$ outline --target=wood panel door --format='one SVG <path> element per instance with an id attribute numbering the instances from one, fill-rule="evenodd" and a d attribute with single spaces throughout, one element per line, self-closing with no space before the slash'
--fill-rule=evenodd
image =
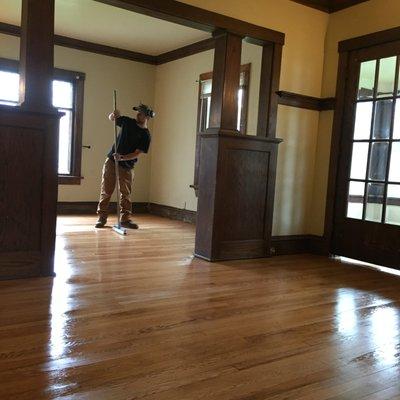
<path id="1" fill-rule="evenodd" d="M 400 87 L 399 83 L 400 41 L 351 52 L 349 58 L 337 180 L 332 253 L 391 267 L 400 268 Z"/>

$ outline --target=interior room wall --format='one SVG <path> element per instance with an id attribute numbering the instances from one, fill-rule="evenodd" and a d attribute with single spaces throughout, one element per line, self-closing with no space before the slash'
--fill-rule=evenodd
<path id="1" fill-rule="evenodd" d="M 158 114 L 154 124 L 152 159 L 150 201 L 180 208 L 196 209 L 197 203 L 193 191 L 189 186 L 193 180 L 198 85 L 195 81 L 201 73 L 212 69 L 211 51 L 158 66 L 156 74 L 156 106 Z M 312 96 L 320 97 L 321 93 L 325 36 L 329 15 L 287 0 L 250 0 L 245 4 L 238 0 L 227 2 L 223 0 L 185 0 L 186 3 L 286 33 L 286 43 L 283 49 L 282 71 L 280 89 Z M 312 209 L 313 184 L 319 117 L 319 112 L 279 106 L 277 136 L 284 139 L 279 152 L 273 235 L 310 234 L 309 222 Z M 255 133 L 254 127 L 256 112 L 251 103 L 253 97 L 250 94 L 248 133 Z M 251 84 L 254 85 L 259 76 L 255 64 L 252 68 Z M 244 46 L 243 55 L 250 50 Z M 258 59 L 253 57 L 253 64 Z M 163 101 L 167 99 L 180 101 Z"/>
<path id="2" fill-rule="evenodd" d="M 331 14 L 327 31 L 325 47 L 325 56 L 323 77 L 322 96 L 327 97 L 335 96 L 338 61 L 338 54 L 337 49 L 339 41 L 400 26 L 400 2 L 396 0 L 370 0 L 356 6 Z M 333 110 L 320 113 L 314 183 L 311 206 L 314 211 L 310 216 L 310 233 L 322 234 L 324 227 L 325 210 L 327 183 L 329 170 L 329 161 L 333 118 Z"/>
<path id="3" fill-rule="evenodd" d="M 90 145 L 91 149 L 82 148 L 82 174 L 84 178 L 79 185 L 59 185 L 59 201 L 98 201 L 101 178 L 101 170 L 107 153 L 113 142 L 113 125 L 108 119 L 108 115 L 112 110 L 113 104 L 112 89 L 118 89 L 118 107 L 124 115 L 133 115 L 132 106 L 141 101 L 148 104 L 154 104 L 155 66 L 62 47 L 55 46 L 55 67 L 82 72 L 86 73 L 84 101 L 83 136 L 82 141 L 83 145 Z M 147 202 L 149 198 L 151 155 L 142 155 L 135 169 L 135 180 L 133 196 L 133 200 L 139 202 Z M 0 34 L 0 57 L 12 59 L 19 59 L 19 38 Z"/>

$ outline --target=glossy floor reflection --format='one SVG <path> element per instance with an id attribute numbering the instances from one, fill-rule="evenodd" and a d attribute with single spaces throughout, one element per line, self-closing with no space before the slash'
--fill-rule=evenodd
<path id="1" fill-rule="evenodd" d="M 242 261 L 210 264 L 193 258 L 194 228 L 187 224 L 147 215 L 137 217 L 141 228 L 124 238 L 108 229 L 93 230 L 94 217 L 63 217 L 59 219 L 56 261 L 57 277 L 0 282 L 0 399 L 60 399 L 249 400 L 400 399 L 399 373 L 400 369 L 400 277 L 347 263 L 309 255 L 280 257 L 264 260 Z"/>

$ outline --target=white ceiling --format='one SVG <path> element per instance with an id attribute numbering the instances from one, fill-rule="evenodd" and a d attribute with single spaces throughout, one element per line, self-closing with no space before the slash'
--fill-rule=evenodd
<path id="1" fill-rule="evenodd" d="M 55 25 L 55 33 L 87 41 L 139 52 L 151 55 L 157 55 L 210 37 L 209 33 L 150 17 L 89 0 L 56 0 Z M 20 26 L 21 0 L 0 0 L 0 21 Z"/>

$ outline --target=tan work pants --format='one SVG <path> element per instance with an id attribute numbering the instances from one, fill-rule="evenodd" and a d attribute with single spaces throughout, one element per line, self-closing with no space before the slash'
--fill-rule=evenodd
<path id="1" fill-rule="evenodd" d="M 97 212 L 97 214 L 101 217 L 107 218 L 108 214 L 108 209 L 111 197 L 114 191 L 116 183 L 115 165 L 113 161 L 107 158 L 104 164 L 102 172 L 101 192 Z M 133 171 L 119 167 L 120 198 L 121 222 L 125 222 L 129 221 L 132 209 L 132 205 L 130 199 L 132 185 Z"/>

